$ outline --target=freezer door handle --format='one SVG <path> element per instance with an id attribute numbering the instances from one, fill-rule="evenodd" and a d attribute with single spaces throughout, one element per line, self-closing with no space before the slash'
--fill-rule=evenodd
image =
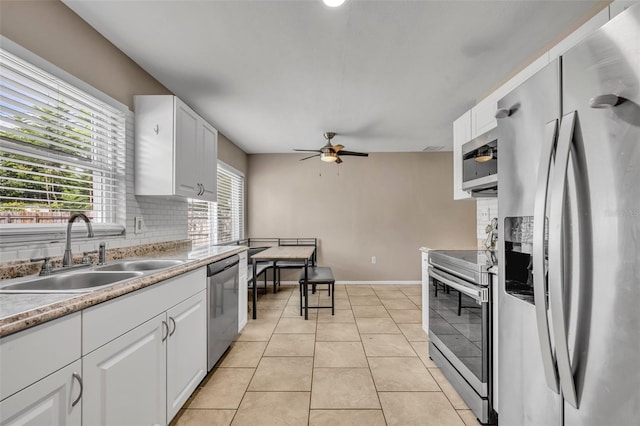
<path id="1" fill-rule="evenodd" d="M 552 350 L 548 310 L 546 282 L 547 270 L 545 263 L 545 220 L 548 201 L 548 193 L 549 179 L 552 162 L 552 157 L 557 137 L 557 119 L 546 124 L 544 140 L 539 166 L 537 188 L 535 197 L 534 212 L 533 247 L 533 268 L 534 296 L 537 328 L 545 377 L 548 387 L 559 395 L 559 389 L 556 364 Z"/>
<path id="2" fill-rule="evenodd" d="M 565 257 L 564 252 L 564 212 L 565 196 L 567 188 L 567 174 L 577 112 L 573 111 L 565 115 L 561 122 L 556 150 L 554 176 L 552 184 L 549 224 L 549 295 L 559 377 L 564 399 L 573 407 L 578 408 L 577 398 L 570 360 L 564 298 Z"/>

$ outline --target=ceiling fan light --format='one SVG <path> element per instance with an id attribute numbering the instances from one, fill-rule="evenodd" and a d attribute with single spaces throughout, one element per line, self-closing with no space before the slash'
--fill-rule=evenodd
<path id="1" fill-rule="evenodd" d="M 338 158 L 337 155 L 333 152 L 325 152 L 320 155 L 320 159 L 325 162 L 336 162 Z"/>
<path id="2" fill-rule="evenodd" d="M 337 7 L 343 4 L 345 0 L 323 0 L 323 3 L 328 6 L 331 7 Z"/>

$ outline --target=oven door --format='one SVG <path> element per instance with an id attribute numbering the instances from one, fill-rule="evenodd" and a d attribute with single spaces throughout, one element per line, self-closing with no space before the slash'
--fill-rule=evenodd
<path id="1" fill-rule="evenodd" d="M 459 278 L 442 270 L 430 266 L 429 271 L 429 337 L 431 342 L 460 374 L 471 387 L 482 397 L 488 397 L 489 360 L 490 339 L 490 316 L 489 287 L 479 286 Z"/>

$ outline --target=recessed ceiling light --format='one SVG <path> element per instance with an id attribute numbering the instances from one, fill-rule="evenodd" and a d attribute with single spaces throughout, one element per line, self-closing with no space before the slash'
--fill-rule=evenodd
<path id="1" fill-rule="evenodd" d="M 337 7 L 343 4 L 345 0 L 323 0 L 324 4 L 330 7 Z"/>

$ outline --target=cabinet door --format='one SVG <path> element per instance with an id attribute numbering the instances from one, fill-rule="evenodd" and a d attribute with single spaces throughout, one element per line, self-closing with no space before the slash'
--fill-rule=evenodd
<path id="1" fill-rule="evenodd" d="M 238 332 L 240 332 L 247 322 L 248 314 L 248 293 L 247 278 L 248 280 L 247 271 L 247 253 L 246 251 L 239 254 L 239 299 L 238 322 Z"/>
<path id="2" fill-rule="evenodd" d="M 8 426 L 29 425 L 39 426 L 44 425 L 54 426 L 59 425 L 81 425 L 81 415 L 82 399 L 80 381 L 82 362 L 78 360 L 72 363 L 6 399 L 0 403 L 0 424 Z"/>
<path id="3" fill-rule="evenodd" d="M 429 262 L 428 264 L 429 256 L 428 251 L 421 251 L 422 269 L 422 308 L 422 327 L 425 333 L 429 334 L 429 280 L 428 272 Z"/>
<path id="4" fill-rule="evenodd" d="M 166 348 L 165 341 L 169 332 L 164 313 L 139 326 L 83 357 L 84 393 L 82 423 L 86 425 L 166 425 Z"/>
<path id="5" fill-rule="evenodd" d="M 202 186 L 202 193 L 196 198 L 214 202 L 217 200 L 217 140 L 218 134 L 217 130 L 212 127 L 201 119 L 200 130 L 200 134 L 197 157 L 199 162 L 198 173 L 198 181 Z"/>
<path id="6" fill-rule="evenodd" d="M 199 116 L 185 104 L 177 98 L 175 98 L 176 129 L 174 153 L 175 169 L 175 173 L 174 182 L 176 195 L 181 195 L 187 197 L 196 197 L 201 192 L 198 186 L 198 161 Z"/>
<path id="7" fill-rule="evenodd" d="M 167 348 L 167 421 L 171 420 L 197 387 L 206 374 L 207 370 L 206 350 L 207 333 L 206 322 L 207 318 L 206 311 L 206 289 L 170 309 L 167 313 L 169 328 L 169 334 Z"/>
<path id="8" fill-rule="evenodd" d="M 463 144 L 471 140 L 471 111 L 468 111 L 464 114 L 453 123 L 453 196 L 454 200 L 467 199 L 471 199 L 470 192 L 462 190 L 462 153 L 461 148 Z"/>
<path id="9" fill-rule="evenodd" d="M 495 116 L 497 109 L 498 94 L 493 93 L 481 101 L 471 109 L 472 115 L 471 138 L 475 138 L 492 129 L 498 126 Z"/>

